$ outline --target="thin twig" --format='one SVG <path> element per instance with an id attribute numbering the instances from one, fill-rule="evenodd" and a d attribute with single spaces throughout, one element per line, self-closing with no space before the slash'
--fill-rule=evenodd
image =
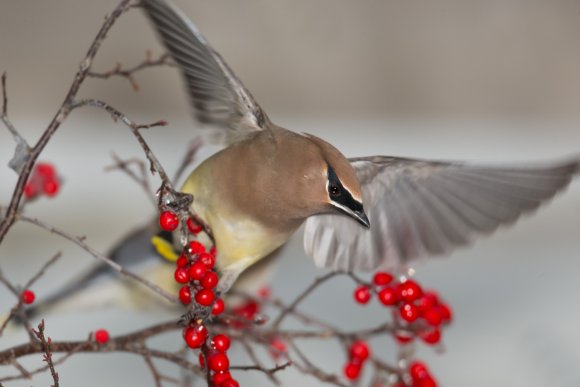
<path id="1" fill-rule="evenodd" d="M 195 161 L 195 157 L 197 153 L 203 144 L 201 137 L 197 137 L 190 143 L 188 148 L 175 174 L 173 181 L 176 184 L 181 178 L 186 169 Z"/>
<path id="2" fill-rule="evenodd" d="M 23 167 L 30 155 L 31 149 L 27 142 L 16 129 L 16 128 L 9 119 L 7 113 L 8 100 L 7 96 L 6 79 L 6 73 L 4 72 L 1 77 L 2 93 L 2 114 L 0 114 L 0 119 L 11 133 L 16 143 L 15 152 L 13 157 L 9 162 L 10 167 L 20 174 Z"/>
<path id="3" fill-rule="evenodd" d="M 272 328 L 277 329 L 284 319 L 290 312 L 294 311 L 298 304 L 301 302 L 311 293 L 317 288 L 328 280 L 340 274 L 336 272 L 330 272 L 318 278 L 303 292 L 285 309 L 279 315 L 272 324 Z"/>
<path id="4" fill-rule="evenodd" d="M 299 369 L 303 372 L 311 375 L 315 377 L 319 380 L 326 383 L 332 384 L 343 387 L 348 387 L 346 384 L 342 383 L 336 375 L 327 373 L 323 371 L 319 368 L 314 365 L 303 353 L 291 339 L 288 342 L 294 351 L 305 365 L 301 365 L 300 363 L 296 362 L 293 363 L 294 366 Z"/>
<path id="5" fill-rule="evenodd" d="M 52 359 L 52 354 L 51 341 L 50 336 L 47 340 L 44 333 L 45 327 L 45 323 L 43 319 L 38 326 L 38 330 L 34 332 L 37 337 L 40 341 L 44 355 L 43 359 L 47 364 L 50 370 L 53 381 L 54 382 L 53 387 L 59 387 L 59 378 L 58 374 L 55 369 Z"/>
<path id="6" fill-rule="evenodd" d="M 250 371 L 252 370 L 259 371 L 266 374 L 269 377 L 273 377 L 274 374 L 287 368 L 288 367 L 293 365 L 292 361 L 288 361 L 275 367 L 269 368 L 264 368 L 261 366 L 254 365 L 248 366 L 230 366 L 230 370 Z M 275 384 L 279 385 L 279 381 Z"/>
<path id="7" fill-rule="evenodd" d="M 111 15 L 107 17 L 90 46 L 87 53 L 83 59 L 65 98 L 57 112 L 38 141 L 30 151 L 29 156 L 26 161 L 22 166 L 17 183 L 14 189 L 12 197 L 5 216 L 0 225 L 0 244 L 15 221 L 19 206 L 22 199 L 24 187 L 31 173 L 33 165 L 47 144 L 50 139 L 58 129 L 69 114 L 71 110 L 71 105 L 75 99 L 78 92 L 92 66 L 93 61 L 104 39 L 115 22 L 130 6 L 131 0 L 121 0 L 119 4 L 116 6 Z"/>
<path id="8" fill-rule="evenodd" d="M 151 195 L 152 191 L 149 183 L 148 176 L 145 166 L 143 161 L 135 158 L 123 160 L 113 153 L 112 157 L 116 164 L 106 167 L 104 171 L 109 171 L 114 169 L 118 169 L 122 171 L 126 174 L 133 180 L 145 191 L 147 198 L 151 201 L 155 208 L 157 208 L 157 203 L 155 198 Z M 141 176 L 139 176 L 133 171 L 128 166 L 132 164 L 136 165 L 139 170 Z"/>
<path id="9" fill-rule="evenodd" d="M 157 285 L 150 281 L 132 272 L 94 249 L 84 242 L 84 238 L 73 236 L 55 227 L 37 219 L 27 217 L 22 215 L 18 215 L 18 219 L 35 225 L 60 236 L 74 243 L 86 251 L 95 258 L 105 263 L 124 276 L 131 278 L 144 285 L 155 293 L 161 296 L 172 303 L 177 304 L 179 299 L 167 292 Z"/>
<path id="10" fill-rule="evenodd" d="M 156 387 L 162 387 L 162 376 L 159 372 L 155 366 L 151 357 L 149 354 L 145 354 L 143 357 L 151 373 Z"/>
<path id="11" fill-rule="evenodd" d="M 140 63 L 131 68 L 123 70 L 120 62 L 112 69 L 102 73 L 90 71 L 88 72 L 87 76 L 96 78 L 107 79 L 114 76 L 117 76 L 125 78 L 129 81 L 134 91 L 139 91 L 139 86 L 134 78 L 134 74 L 144 69 L 154 67 L 162 66 L 171 64 L 170 55 L 166 53 L 160 56 L 158 59 L 154 60 L 151 57 L 151 51 L 146 51 L 146 59 Z"/>
<path id="12" fill-rule="evenodd" d="M 25 313 L 22 308 L 23 304 L 20 294 L 16 288 L 9 282 L 0 269 L 0 281 L 18 298 L 18 302 L 11 310 L 9 315 L 0 327 L 0 337 L 2 336 L 3 332 L 8 324 L 14 316 L 18 315 L 27 328 L 27 332 L 32 335 L 29 323 Z M 44 275 L 45 271 L 61 257 L 61 252 L 58 252 L 46 262 L 36 274 L 25 284 L 23 288 L 26 289 L 30 288 L 36 281 Z"/>
<path id="13" fill-rule="evenodd" d="M 86 106 L 96 107 L 104 110 L 109 113 L 114 121 L 120 120 L 131 129 L 145 153 L 150 163 L 150 171 L 153 173 L 157 172 L 165 185 L 172 188 L 172 184 L 164 169 L 138 130 L 143 129 L 147 129 L 152 127 L 163 126 L 167 125 L 167 122 L 162 120 L 149 124 L 137 124 L 115 108 L 103 101 L 95 99 L 85 99 L 74 102 L 70 107 L 74 109 Z"/>
<path id="14" fill-rule="evenodd" d="M 256 355 L 253 349 L 248 343 L 246 339 L 242 337 L 240 341 L 246 352 L 252 361 L 255 365 L 256 369 L 264 370 L 264 368 L 262 364 Z M 273 373 L 270 373 L 266 372 L 267 377 L 276 385 L 280 385 L 280 381 L 275 377 Z M 245 368 L 246 370 L 249 368 Z"/>
<path id="15" fill-rule="evenodd" d="M 58 261 L 62 256 L 62 252 L 58 252 L 55 254 L 46 262 L 44 264 L 41 268 L 24 286 L 25 290 L 31 287 L 34 283 L 44 275 L 47 269 Z"/>

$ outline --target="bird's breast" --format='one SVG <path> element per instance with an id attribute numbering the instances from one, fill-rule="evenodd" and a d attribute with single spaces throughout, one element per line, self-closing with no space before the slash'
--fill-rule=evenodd
<path id="1" fill-rule="evenodd" d="M 239 196 L 240 192 L 231 184 L 231 180 L 219 175 L 212 166 L 212 159 L 200 165 L 189 177 L 181 190 L 194 195 L 192 209 L 201 219 L 209 225 L 212 231 L 218 253 L 216 264 L 221 271 L 233 265 L 246 267 L 261 259 L 286 242 L 295 230 L 295 228 L 268 226 L 258 219 Z"/>

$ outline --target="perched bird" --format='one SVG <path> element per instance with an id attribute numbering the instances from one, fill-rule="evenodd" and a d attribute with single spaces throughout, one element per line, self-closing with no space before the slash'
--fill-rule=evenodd
<path id="1" fill-rule="evenodd" d="M 487 234 L 501 226 L 513 223 L 524 213 L 532 211 L 567 186 L 580 167 L 578 158 L 549 165 L 483 166 L 460 162 L 443 162 L 384 156 L 359 157 L 348 159 L 332 145 L 316 136 L 291 131 L 274 124 L 218 53 L 213 49 L 191 21 L 177 8 L 165 0 L 142 0 L 143 8 L 182 73 L 196 118 L 202 123 L 211 125 L 213 138 L 226 147 L 207 159 L 192 172 L 181 189 L 194 196 L 192 209 L 213 231 L 218 252 L 217 265 L 221 275 L 219 291 L 226 292 L 241 272 L 287 241 L 300 225 L 305 222 L 304 248 L 318 266 L 341 270 L 369 270 L 404 267 L 418 258 L 444 254 L 456 247 L 468 244 L 478 235 Z"/>

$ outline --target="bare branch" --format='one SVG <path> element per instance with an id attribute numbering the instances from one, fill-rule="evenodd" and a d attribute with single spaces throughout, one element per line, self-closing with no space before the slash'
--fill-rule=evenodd
<path id="1" fill-rule="evenodd" d="M 303 292 L 285 309 L 281 313 L 272 324 L 273 328 L 277 328 L 281 324 L 284 319 L 290 312 L 294 311 L 298 304 L 302 301 L 317 288 L 328 280 L 342 273 L 334 272 L 330 272 L 325 275 L 318 278 Z"/>
<path id="2" fill-rule="evenodd" d="M 11 133 L 16 143 L 15 153 L 8 165 L 17 173 L 20 174 L 24 165 L 30 156 L 31 149 L 27 142 L 16 129 L 7 116 L 7 106 L 8 102 L 6 86 L 6 73 L 4 72 L 1 77 L 2 91 L 2 97 L 3 101 L 2 106 L 2 114 L 0 115 L 0 119 Z"/>
<path id="3" fill-rule="evenodd" d="M 22 215 L 18 215 L 18 219 L 33 224 L 62 237 L 74 243 L 86 251 L 95 258 L 102 261 L 124 276 L 131 278 L 144 285 L 155 293 L 161 296 L 172 303 L 178 303 L 177 298 L 164 290 L 152 282 L 132 272 L 95 250 L 86 243 L 83 238 L 73 236 L 63 231 L 37 219 L 27 217 Z"/>
<path id="4" fill-rule="evenodd" d="M 41 268 L 24 286 L 25 289 L 30 288 L 37 280 L 43 276 L 48 268 L 54 264 L 61 258 L 62 254 L 62 252 L 58 252 L 50 258 Z"/>
<path id="5" fill-rule="evenodd" d="M 138 130 L 159 126 L 163 126 L 167 125 L 167 122 L 162 120 L 150 124 L 140 125 L 131 120 L 125 115 L 115 108 L 103 101 L 95 99 L 84 99 L 74 103 L 70 106 L 73 109 L 85 106 L 90 106 L 102 109 L 108 112 L 114 121 L 120 120 L 131 129 L 145 153 L 150 163 L 150 171 L 153 173 L 158 172 L 164 184 L 165 185 L 172 188 L 172 184 L 160 163 Z"/>
<path id="6" fill-rule="evenodd" d="M 151 51 L 146 51 L 146 59 L 137 65 L 124 71 L 120 62 L 112 69 L 103 73 L 88 71 L 87 76 L 96 78 L 107 79 L 111 77 L 117 76 L 128 79 L 134 91 L 139 91 L 139 86 L 134 77 L 134 74 L 147 68 L 163 66 L 171 64 L 170 55 L 166 53 L 162 55 L 157 59 L 153 60 L 151 57 Z"/>
<path id="7" fill-rule="evenodd" d="M 52 359 L 51 340 L 49 336 L 48 340 L 44 335 L 45 323 L 43 319 L 38 326 L 38 330 L 34 332 L 40 342 L 44 355 L 43 359 L 47 364 L 50 370 L 52 378 L 54 382 L 53 387 L 59 387 L 59 378 L 58 374 L 55 369 Z"/>
<path id="8" fill-rule="evenodd" d="M 12 308 L 8 317 L 2 324 L 0 327 L 0 336 L 2 336 L 4 330 L 14 316 L 18 315 L 22 321 L 27 327 L 27 331 L 30 335 L 31 330 L 26 315 L 22 309 L 23 303 L 18 291 L 6 278 L 0 269 L 0 280 L 16 297 L 18 299 L 18 303 Z M 61 252 L 58 252 L 46 262 L 36 274 L 25 284 L 23 288 L 26 289 L 30 288 L 39 278 L 44 275 L 45 271 L 61 257 Z"/>
<path id="9" fill-rule="evenodd" d="M 131 159 L 125 160 L 120 159 L 116 154 L 113 154 L 112 157 L 116 163 L 114 165 L 106 167 L 104 171 L 110 171 L 116 169 L 118 169 L 122 171 L 126 174 L 140 186 L 145 192 L 147 197 L 152 203 L 155 208 L 157 208 L 156 199 L 151 195 L 152 191 L 149 182 L 148 175 L 146 171 L 145 165 L 143 161 L 135 158 Z M 139 171 L 140 175 L 139 177 L 134 171 L 129 168 L 130 165 L 136 165 Z"/>
<path id="10" fill-rule="evenodd" d="M 110 16 L 108 16 L 90 46 L 87 53 L 82 61 L 64 100 L 57 112 L 40 138 L 31 150 L 29 156 L 23 165 L 8 208 L 6 215 L 0 224 L 0 241 L 1 243 L 10 228 L 14 224 L 19 206 L 22 199 L 24 187 L 30 175 L 33 166 L 38 157 L 50 139 L 70 113 L 72 104 L 91 67 L 94 58 L 107 34 L 116 21 L 130 6 L 131 0 L 121 0 Z"/>
<path id="11" fill-rule="evenodd" d="M 195 157 L 197 153 L 203 144 L 202 138 L 198 137 L 191 142 L 187 151 L 182 160 L 178 169 L 175 174 L 173 181 L 176 184 L 181 178 L 186 169 L 195 161 Z"/>

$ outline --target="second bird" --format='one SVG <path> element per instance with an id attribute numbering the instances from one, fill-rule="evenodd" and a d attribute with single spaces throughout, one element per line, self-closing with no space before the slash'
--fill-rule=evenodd
<path id="1" fill-rule="evenodd" d="M 328 142 L 312 135 L 290 131 L 274 124 L 220 56 L 185 15 L 165 0 L 143 0 L 143 7 L 182 73 L 196 118 L 210 127 L 212 137 L 225 148 L 207 159 L 191 173 L 181 190 L 194 196 L 193 211 L 212 228 L 218 253 L 217 266 L 221 276 L 218 292 L 227 292 L 241 272 L 286 242 L 302 223 L 306 222 L 304 241 L 305 249 L 318 266 L 341 270 L 403 269 L 418 258 L 444 254 L 456 247 L 468 244 L 478 235 L 487 234 L 504 224 L 514 223 L 523 213 L 532 211 L 567 186 L 579 169 L 579 159 L 574 159 L 549 165 L 521 166 L 482 166 L 458 162 L 442 162 L 383 156 L 347 158 Z"/>

